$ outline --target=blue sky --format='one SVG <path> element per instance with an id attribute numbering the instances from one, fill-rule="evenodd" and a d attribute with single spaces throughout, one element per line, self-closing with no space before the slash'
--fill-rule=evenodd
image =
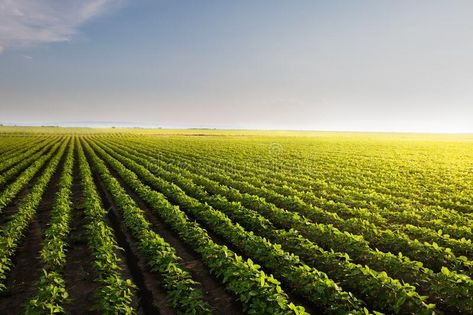
<path id="1" fill-rule="evenodd" d="M 452 0 L 290 1 L 209 1 L 87 0 L 78 2 L 71 0 L 0 0 L 0 122 L 36 124 L 57 123 L 73 125 L 90 124 L 100 125 L 121 124 L 173 127 L 196 127 L 392 131 L 473 132 L 473 2 Z"/>

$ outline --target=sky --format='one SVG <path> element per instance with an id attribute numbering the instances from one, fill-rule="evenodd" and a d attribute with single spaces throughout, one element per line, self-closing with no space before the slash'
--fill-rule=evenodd
<path id="1" fill-rule="evenodd" d="M 473 0 L 333 0 L 327 1 L 307 0 L 201 0 L 197 1 L 165 0 L 0 0 L 0 124 L 124 126 L 184 128 L 189 127 L 222 128 L 441 132 L 473 132 Z"/>

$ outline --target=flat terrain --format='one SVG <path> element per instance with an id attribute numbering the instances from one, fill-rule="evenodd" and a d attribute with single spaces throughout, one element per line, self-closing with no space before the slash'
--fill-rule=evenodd
<path id="1" fill-rule="evenodd" d="M 314 132 L 135 129 L 81 129 L 0 127 L 0 314 L 159 314 L 376 314 L 473 314 L 473 135 L 438 135 Z"/>

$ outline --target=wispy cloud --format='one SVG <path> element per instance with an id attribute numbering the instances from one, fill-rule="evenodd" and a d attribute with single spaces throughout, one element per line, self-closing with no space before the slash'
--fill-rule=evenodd
<path id="1" fill-rule="evenodd" d="M 79 27 L 87 21 L 93 18 L 104 14 L 119 6 L 124 0 L 63 0 L 59 1 L 55 0 L 0 0 L 0 54 L 3 50 L 11 48 L 28 47 L 44 43 L 48 43 L 65 41 L 69 41 L 73 35 L 77 33 Z"/>

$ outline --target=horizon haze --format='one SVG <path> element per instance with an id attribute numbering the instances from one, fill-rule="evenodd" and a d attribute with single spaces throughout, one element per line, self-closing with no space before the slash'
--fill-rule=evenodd
<path id="1" fill-rule="evenodd" d="M 22 0 L 0 0 L 0 123 L 24 125 L 104 126 L 245 129 L 456 133 L 473 133 L 473 18 L 473 2 L 464 0 L 378 1 L 371 0 L 349 1 L 214 1 L 88 0 L 84 1 Z"/>

